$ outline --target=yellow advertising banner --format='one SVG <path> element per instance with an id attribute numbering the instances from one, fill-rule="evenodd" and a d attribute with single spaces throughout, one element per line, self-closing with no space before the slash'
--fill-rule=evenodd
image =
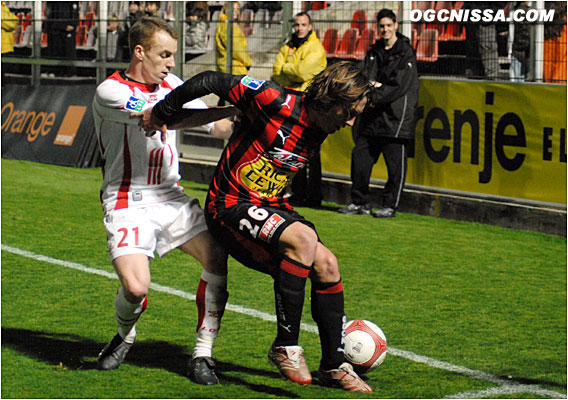
<path id="1" fill-rule="evenodd" d="M 567 112 L 567 91 L 565 85 L 551 85 L 471 82 L 466 81 L 428 80 L 421 79 L 414 151 L 408 161 L 407 183 L 431 187 L 537 201 L 566 204 L 567 189 L 566 140 Z M 322 170 L 349 176 L 353 144 L 351 129 L 347 127 L 328 137 L 322 146 Z M 387 180 L 386 168 L 382 156 L 375 166 L 372 177 Z"/>

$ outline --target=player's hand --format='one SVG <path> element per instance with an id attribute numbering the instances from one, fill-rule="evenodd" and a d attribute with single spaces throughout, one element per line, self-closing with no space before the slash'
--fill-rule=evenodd
<path id="1" fill-rule="evenodd" d="M 131 113 L 131 117 L 140 117 L 140 120 L 138 124 L 141 129 L 145 131 L 145 135 L 149 137 L 154 135 L 157 130 L 161 133 L 161 139 L 162 143 L 165 143 L 167 138 L 167 128 L 166 124 L 162 121 L 158 120 L 152 112 L 152 107 L 150 107 L 141 112 L 137 112 Z"/>

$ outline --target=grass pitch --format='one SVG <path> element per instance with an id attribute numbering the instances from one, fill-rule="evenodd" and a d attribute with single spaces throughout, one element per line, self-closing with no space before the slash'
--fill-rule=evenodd
<path id="1" fill-rule="evenodd" d="M 101 172 L 2 159 L 2 252 L 1 289 L 2 323 L 2 398 L 427 398 L 456 397 L 527 398 L 566 397 L 566 303 L 566 239 L 556 236 L 401 213 L 393 220 L 380 220 L 364 216 L 346 216 L 327 210 L 297 209 L 315 224 L 323 241 L 338 257 L 345 287 L 345 306 L 348 319 L 368 319 L 380 325 L 387 336 L 390 352 L 382 366 L 366 375 L 375 393 L 366 396 L 318 386 L 300 387 L 280 379 L 275 369 L 268 364 L 266 354 L 276 331 L 275 323 L 257 317 L 274 313 L 271 278 L 229 261 L 229 304 L 215 348 L 221 384 L 212 388 L 195 385 L 183 375 L 193 345 L 196 320 L 195 304 L 172 290 L 195 293 L 200 273 L 198 262 L 178 251 L 152 262 L 152 280 L 162 288 L 150 291 L 148 308 L 138 324 L 138 340 L 120 369 L 106 372 L 96 370 L 96 355 L 115 332 L 113 300 L 118 284 L 109 261 L 99 197 Z M 307 329 L 300 336 L 310 370 L 317 370 L 320 354 L 318 336 Z M 204 201 L 206 186 L 183 181 L 187 193 Z M 315 327 L 311 317 L 307 290 L 303 322 Z M 243 314 L 245 308 L 253 310 L 254 316 Z"/>

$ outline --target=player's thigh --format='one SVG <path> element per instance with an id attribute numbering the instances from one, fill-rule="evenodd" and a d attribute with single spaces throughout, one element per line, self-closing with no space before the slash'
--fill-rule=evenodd
<path id="1" fill-rule="evenodd" d="M 223 248 L 213 237 L 208 230 L 206 230 L 201 232 L 188 241 L 183 244 L 179 247 L 181 250 L 197 259 L 206 271 L 219 275 L 227 275 L 227 253 Z"/>
<path id="2" fill-rule="evenodd" d="M 285 228 L 280 236 L 279 243 L 279 249 L 281 253 L 305 265 L 310 266 L 315 262 L 316 251 L 318 243 L 318 238 L 317 234 L 313 228 L 305 224 L 300 221 L 296 221 Z"/>
<path id="3" fill-rule="evenodd" d="M 157 240 L 156 251 L 161 258 L 170 251 L 184 245 L 203 233 L 207 231 L 207 225 L 205 219 L 203 210 L 200 206 L 198 200 L 184 195 L 178 199 L 154 206 L 155 211 L 152 216 L 152 220 L 161 225 L 161 229 L 157 232 Z"/>
<path id="4" fill-rule="evenodd" d="M 291 225 L 298 221 L 306 221 L 299 214 L 272 207 L 260 207 L 246 202 L 223 210 L 215 218 L 208 216 L 208 225 L 212 234 L 235 259 L 247 266 L 272 275 L 279 264 L 282 254 L 279 247 L 279 243 L 282 233 Z"/>

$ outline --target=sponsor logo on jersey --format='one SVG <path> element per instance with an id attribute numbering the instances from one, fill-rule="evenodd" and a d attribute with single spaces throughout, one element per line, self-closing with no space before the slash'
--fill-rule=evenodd
<path id="1" fill-rule="evenodd" d="M 273 235 L 276 229 L 286 220 L 277 214 L 272 214 L 264 224 L 261 229 L 259 234 L 259 238 L 263 240 L 268 242 Z"/>
<path id="2" fill-rule="evenodd" d="M 158 101 L 158 97 L 157 94 L 150 94 L 148 97 L 148 102 L 156 102 Z"/>
<path id="3" fill-rule="evenodd" d="M 143 107 L 146 103 L 144 100 L 136 98 L 132 96 L 131 96 L 127 102 L 125 107 L 126 109 L 139 112 L 142 111 Z"/>
<path id="4" fill-rule="evenodd" d="M 241 79 L 241 83 L 245 86 L 253 90 L 257 90 L 266 82 L 263 80 L 257 80 L 249 76 L 245 76 Z"/>
<path id="5" fill-rule="evenodd" d="M 268 151 L 269 156 L 274 160 L 283 164 L 291 168 L 300 169 L 304 167 L 308 160 L 306 158 L 280 148 L 275 148 L 272 150 Z"/>
<path id="6" fill-rule="evenodd" d="M 264 156 L 260 155 L 253 161 L 245 164 L 239 167 L 237 174 L 241 184 L 260 197 L 273 198 L 278 196 L 287 185 L 293 173 L 279 168 L 272 164 L 272 161 Z"/>

